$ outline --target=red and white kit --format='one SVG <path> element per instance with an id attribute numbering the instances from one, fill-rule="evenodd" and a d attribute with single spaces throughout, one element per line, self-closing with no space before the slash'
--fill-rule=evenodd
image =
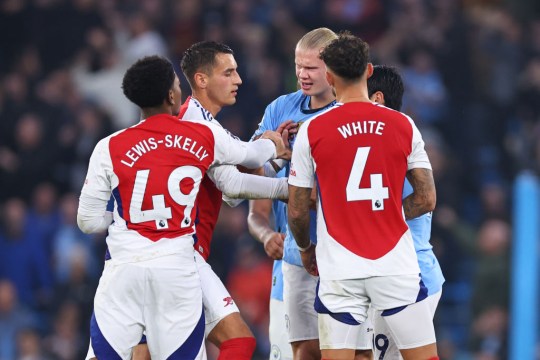
<path id="1" fill-rule="evenodd" d="M 118 132 L 100 141 L 91 156 L 87 178 L 82 189 L 78 216 L 80 226 L 87 231 L 102 226 L 103 220 L 95 216 L 104 212 L 111 193 L 115 199 L 114 222 L 108 228 L 107 244 L 111 257 L 105 268 L 96 293 L 94 305 L 95 318 L 92 322 L 92 345 L 96 354 L 100 356 L 95 345 L 104 341 L 122 358 L 130 358 L 132 347 L 139 342 L 145 329 L 152 358 L 166 358 L 179 349 L 194 348 L 193 358 L 204 358 L 202 293 L 193 250 L 196 213 L 195 204 L 201 183 L 209 167 L 215 164 L 242 164 L 246 166 L 257 166 L 276 155 L 274 144 L 266 139 L 253 147 L 232 137 L 219 126 L 201 121 L 178 121 L 177 117 L 161 114 L 149 118 L 130 128 Z"/>

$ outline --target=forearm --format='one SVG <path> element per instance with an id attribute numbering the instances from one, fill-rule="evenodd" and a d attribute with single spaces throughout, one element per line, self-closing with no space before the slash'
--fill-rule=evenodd
<path id="1" fill-rule="evenodd" d="M 432 171 L 428 169 L 417 168 L 411 170 L 407 173 L 407 177 L 413 188 L 413 192 L 403 200 L 403 207 L 406 219 L 412 219 L 434 210 L 436 202 L 436 197 L 435 188 Z"/>
<path id="2" fill-rule="evenodd" d="M 258 213 L 250 212 L 248 216 L 248 228 L 251 235 L 258 241 L 264 245 L 266 239 L 270 237 L 275 232 L 272 228 L 270 222 L 268 218 Z"/>
<path id="3" fill-rule="evenodd" d="M 263 166 L 266 162 L 275 158 L 276 156 L 276 149 L 275 145 L 271 140 L 267 139 L 260 139 L 255 141 L 247 143 L 247 150 L 245 159 L 239 164 L 247 168 L 252 169 L 258 168 Z"/>
<path id="4" fill-rule="evenodd" d="M 242 174 L 241 179 L 236 185 L 236 186 L 223 193 L 230 198 L 253 199 L 275 199 L 284 200 L 288 198 L 288 186 L 286 178 L 268 178 L 255 175 L 246 174 Z"/>
<path id="5" fill-rule="evenodd" d="M 311 193 L 311 188 L 300 188 L 291 185 L 289 188 L 290 195 L 288 209 L 288 219 L 289 227 L 299 248 L 307 248 L 311 242 L 309 234 L 309 224 L 310 222 L 309 205 Z"/>
<path id="6" fill-rule="evenodd" d="M 288 187 L 286 178 L 268 178 L 256 175 L 241 173 L 236 167 L 229 165 L 223 165 L 212 168 L 208 173 L 210 177 L 227 198 L 256 199 L 288 199 Z"/>
<path id="7" fill-rule="evenodd" d="M 112 212 L 106 211 L 107 201 L 87 196 L 83 193 L 80 197 L 79 202 L 79 206 L 77 216 L 77 223 L 82 232 L 87 234 L 104 232 L 112 222 L 113 219 Z"/>

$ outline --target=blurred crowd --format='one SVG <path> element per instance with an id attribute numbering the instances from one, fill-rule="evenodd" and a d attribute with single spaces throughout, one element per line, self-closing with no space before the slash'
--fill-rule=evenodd
<path id="1" fill-rule="evenodd" d="M 404 112 L 413 117 L 423 134 L 434 171 L 438 195 L 431 240 L 447 279 L 435 321 L 441 359 L 507 359 L 510 252 L 512 237 L 511 188 L 514 177 L 522 169 L 540 170 L 540 5 L 539 1 L 465 0 L 65 0 L 5 0 L 0 3 L 0 307 L 0 360 L 82 359 L 86 355 L 94 291 L 102 269 L 105 249 L 104 237 L 81 234 L 76 224 L 77 202 L 91 151 L 100 138 L 140 120 L 138 112 L 123 96 L 120 86 L 124 70 L 139 57 L 155 53 L 168 57 L 178 70 L 183 51 L 192 43 L 205 39 L 224 42 L 233 47 L 243 81 L 236 106 L 224 109 L 218 118 L 225 127 L 246 141 L 251 136 L 267 104 L 281 94 L 295 91 L 294 48 L 297 40 L 307 31 L 324 25 L 335 31 L 348 30 L 370 42 L 373 63 L 397 66 L 405 80 Z M 269 353 L 267 336 L 271 262 L 246 230 L 247 204 L 234 208 L 224 207 L 217 227 L 210 263 L 225 282 L 258 340 L 257 354 L 262 360 Z M 181 79 L 184 98 L 190 93 L 186 80 Z"/>

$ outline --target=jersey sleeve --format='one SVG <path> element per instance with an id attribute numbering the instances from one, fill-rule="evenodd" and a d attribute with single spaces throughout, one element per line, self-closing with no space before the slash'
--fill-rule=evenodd
<path id="1" fill-rule="evenodd" d="M 314 181 L 314 172 L 315 170 L 314 161 L 311 154 L 311 150 L 308 137 L 309 121 L 300 128 L 300 129 L 297 135 L 291 161 L 289 177 L 288 183 L 294 186 L 308 188 L 312 188 Z"/>
<path id="2" fill-rule="evenodd" d="M 96 146 L 90 158 L 88 172 L 80 196 L 77 217 L 78 224 L 81 230 L 86 233 L 92 233 L 104 231 L 109 226 L 112 221 L 112 213 L 107 211 L 107 205 L 110 199 L 112 190 L 110 175 L 112 172 L 112 165 L 108 151 L 108 140 L 107 138 L 100 141 Z"/>
<path id="3" fill-rule="evenodd" d="M 268 178 L 256 175 L 241 173 L 235 166 L 227 165 L 212 166 L 208 172 L 209 176 L 223 194 L 230 198 L 255 199 L 264 199 L 268 198 L 273 199 L 277 198 L 282 199 L 286 199 L 288 195 L 288 190 L 286 180 L 282 178 Z"/>
<path id="4" fill-rule="evenodd" d="M 425 145 L 422 137 L 420 132 L 410 117 L 407 117 L 411 125 L 413 130 L 412 139 L 412 148 L 411 152 L 408 157 L 408 170 L 419 168 L 432 169 L 428 156 L 425 150 Z"/>
<path id="5" fill-rule="evenodd" d="M 241 165 L 250 168 L 257 168 L 262 166 L 267 161 L 275 158 L 276 154 L 276 149 L 274 143 L 268 139 L 260 139 L 253 142 L 244 142 L 232 136 L 224 129 L 211 123 L 205 124 L 210 128 L 214 136 L 215 143 L 214 146 L 214 164 L 220 164 Z"/>

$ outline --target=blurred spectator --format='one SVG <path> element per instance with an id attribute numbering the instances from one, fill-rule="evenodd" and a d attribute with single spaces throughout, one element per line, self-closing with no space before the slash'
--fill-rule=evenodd
<path id="1" fill-rule="evenodd" d="M 446 89 L 442 81 L 442 77 L 435 64 L 435 60 L 432 53 L 426 49 L 420 48 L 411 49 L 408 55 L 407 65 L 402 72 L 404 84 L 406 90 L 403 99 L 403 111 L 411 116 L 420 127 L 428 125 L 432 125 L 442 121 L 447 104 L 447 96 Z"/>
<path id="2" fill-rule="evenodd" d="M 40 233 L 43 240 L 43 245 L 45 249 L 47 258 L 51 258 L 54 238 L 60 226 L 60 213 L 58 207 L 58 196 L 56 187 L 50 183 L 41 183 L 36 186 L 33 192 L 31 206 L 28 211 L 28 223 L 32 225 L 36 231 Z"/>
<path id="3" fill-rule="evenodd" d="M 44 339 L 44 346 L 46 350 L 54 358 L 60 360 L 82 359 L 86 356 L 87 347 L 85 346 L 88 338 L 83 338 L 81 334 L 78 330 L 80 326 L 80 310 L 74 302 L 66 301 L 61 304 L 53 322 L 53 332 Z"/>
<path id="4" fill-rule="evenodd" d="M 93 236 L 84 233 L 78 228 L 76 219 L 78 206 L 78 199 L 76 195 L 72 193 L 68 193 L 60 200 L 61 223 L 54 237 L 53 250 L 56 283 L 63 284 L 72 278 L 72 272 L 78 267 L 83 266 L 83 273 L 92 278 L 98 278 L 98 261 L 93 257 L 94 253 L 94 249 Z"/>
<path id="5" fill-rule="evenodd" d="M 509 276 L 510 272 L 509 249 L 511 241 L 511 229 L 509 224 L 503 220 L 493 218 L 485 221 L 481 226 L 477 236 L 475 270 L 473 278 L 472 311 L 474 316 L 478 315 L 482 312 L 495 306 L 503 309 L 507 308 L 509 300 Z"/>
<path id="6" fill-rule="evenodd" d="M 21 303 L 35 310 L 44 310 L 50 305 L 53 283 L 50 264 L 46 254 L 42 236 L 28 221 L 27 209 L 23 201 L 17 198 L 12 198 L 4 203 L 2 214 L 2 226 L 0 230 L 0 278 L 5 278 L 11 281 L 16 288 Z"/>
<path id="7" fill-rule="evenodd" d="M 29 310 L 19 303 L 15 286 L 9 280 L 0 280 L 0 335 L 0 359 L 7 360 L 12 360 L 18 358 L 23 359 L 17 356 L 17 336 L 22 331 L 37 326 L 37 320 Z"/>
<path id="8" fill-rule="evenodd" d="M 56 154 L 55 149 L 48 146 L 45 140 L 44 120 L 37 113 L 25 113 L 20 118 L 15 125 L 14 134 L 14 138 L 15 142 L 12 148 L 6 148 L 2 149 L 4 160 L 3 162 L 4 166 L 2 176 L 3 194 L 0 198 L 5 198 L 8 196 L 19 196 L 28 201 L 34 189 L 40 183 L 52 180 L 51 168 L 53 170 Z"/>
<path id="9" fill-rule="evenodd" d="M 47 360 L 50 358 L 44 354 L 41 343 L 41 339 L 39 335 L 35 330 L 30 329 L 26 329 L 19 332 L 17 338 L 17 346 L 18 360 Z"/>

